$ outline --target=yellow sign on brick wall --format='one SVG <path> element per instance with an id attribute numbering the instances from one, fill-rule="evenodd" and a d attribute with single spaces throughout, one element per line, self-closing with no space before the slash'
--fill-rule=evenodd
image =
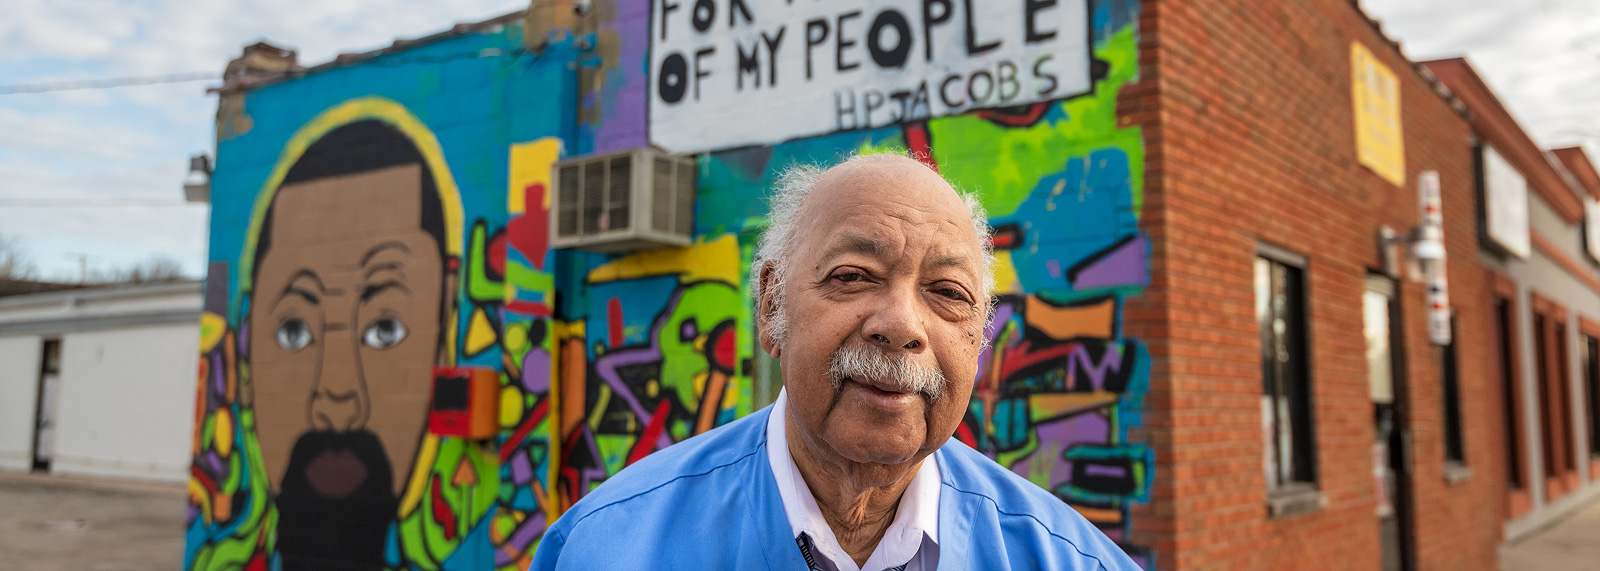
<path id="1" fill-rule="evenodd" d="M 1400 118 L 1400 93 L 1397 78 L 1393 71 L 1378 61 L 1366 47 L 1359 43 L 1351 43 L 1351 61 L 1356 139 L 1359 162 L 1395 185 L 1403 187 L 1406 181 L 1403 142 Z"/>

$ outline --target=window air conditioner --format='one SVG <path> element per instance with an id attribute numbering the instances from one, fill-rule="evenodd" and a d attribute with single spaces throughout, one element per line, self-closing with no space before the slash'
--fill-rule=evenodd
<path id="1" fill-rule="evenodd" d="M 666 247 L 691 245 L 697 165 L 693 157 L 674 156 L 651 148 L 639 148 L 604 155 L 590 156 L 560 162 L 555 165 L 555 190 L 551 211 L 551 246 L 557 248 L 568 248 L 607 253 L 615 253 Z"/>

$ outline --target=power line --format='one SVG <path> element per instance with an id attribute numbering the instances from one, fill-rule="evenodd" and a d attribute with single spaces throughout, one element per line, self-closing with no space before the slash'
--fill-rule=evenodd
<path id="1" fill-rule="evenodd" d="M 168 74 L 117 77 L 75 81 L 0 85 L 0 95 L 22 94 L 74 90 L 99 89 L 143 85 L 179 83 L 222 79 L 216 72 L 188 72 Z M 530 53 L 526 48 L 505 49 L 495 48 L 487 48 L 473 51 L 433 56 L 408 56 L 392 57 L 382 53 L 356 54 L 350 63 L 378 67 L 390 67 L 420 64 L 435 64 L 474 59 L 509 58 L 514 60 Z M 287 75 L 301 75 L 308 70 L 299 69 L 285 73 Z"/>
<path id="2" fill-rule="evenodd" d="M 189 72 L 184 73 L 137 76 L 128 76 L 77 81 L 24 84 L 0 85 L 0 95 L 93 89 L 101 89 L 128 86 L 179 83 L 220 79 L 216 72 Z"/>
<path id="3" fill-rule="evenodd" d="M 0 208 L 111 208 L 134 207 L 177 207 L 194 206 L 194 204 L 166 199 L 14 199 L 0 198 Z"/>

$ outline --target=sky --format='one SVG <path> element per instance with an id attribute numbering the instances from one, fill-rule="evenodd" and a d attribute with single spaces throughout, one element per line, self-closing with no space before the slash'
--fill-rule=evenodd
<path id="1" fill-rule="evenodd" d="M 0 96 L 0 235 L 20 241 L 43 278 L 74 282 L 85 269 L 90 273 L 124 267 L 158 255 L 175 259 L 198 278 L 206 260 L 207 206 L 183 203 L 181 186 L 190 155 L 213 152 L 214 81 Z M 5 17 L 0 18 L 0 86 L 131 76 L 219 71 L 246 45 L 263 40 L 299 51 L 302 65 L 322 63 L 341 53 L 387 47 L 395 38 L 416 38 L 446 29 L 455 23 L 480 21 L 525 7 L 529 0 L 5 0 Z M 1549 148 L 1582 144 L 1600 161 L 1600 6 L 1600 0 L 1361 0 L 1361 4 L 1415 61 L 1465 55 L 1540 145 Z"/>

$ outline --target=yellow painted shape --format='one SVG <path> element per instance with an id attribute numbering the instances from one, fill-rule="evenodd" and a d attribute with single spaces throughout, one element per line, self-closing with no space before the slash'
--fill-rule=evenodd
<path id="1" fill-rule="evenodd" d="M 510 148 L 508 186 L 507 190 L 508 202 L 508 213 L 514 216 L 526 212 L 524 191 L 528 186 L 538 183 L 544 183 L 546 190 L 541 208 L 548 211 L 553 190 L 551 182 L 552 170 L 561 153 L 561 142 L 559 138 L 548 137 L 529 142 L 512 144 Z"/>
<path id="2" fill-rule="evenodd" d="M 211 507 L 210 495 L 201 483 L 192 476 L 188 484 L 188 495 L 191 503 L 197 504 L 206 524 L 211 525 L 213 521 Z"/>
<path id="3" fill-rule="evenodd" d="M 428 471 L 437 458 L 440 443 L 438 436 L 430 434 L 424 437 L 416 458 L 413 464 L 412 473 L 402 498 L 399 514 L 402 520 L 408 516 L 416 509 L 419 504 L 428 480 Z"/>
<path id="4" fill-rule="evenodd" d="M 524 407 L 523 396 L 519 389 L 513 386 L 507 386 L 502 388 L 500 399 L 499 423 L 502 428 L 513 428 L 522 417 Z"/>
<path id="5" fill-rule="evenodd" d="M 1063 307 L 1054 306 L 1030 295 L 1026 300 L 1025 308 L 1028 325 L 1037 329 L 1053 338 L 1065 340 L 1080 337 L 1089 337 L 1107 339 L 1112 338 L 1116 306 L 1114 299 L 1108 298 L 1101 302 L 1090 305 Z"/>
<path id="6" fill-rule="evenodd" d="M 231 455 L 234 442 L 234 425 L 232 417 L 228 409 L 218 408 L 215 413 L 213 429 L 213 437 L 214 445 L 218 453 L 225 457 Z"/>
<path id="7" fill-rule="evenodd" d="M 466 351 L 468 355 L 476 354 L 486 349 L 495 343 L 497 336 L 485 313 L 480 309 L 473 311 L 465 344 Z"/>
<path id="8" fill-rule="evenodd" d="M 1396 74 L 1381 62 L 1360 42 L 1351 42 L 1351 67 L 1356 137 L 1359 162 L 1396 186 L 1405 186 L 1404 144 L 1401 123 L 1400 88 Z"/>
<path id="9" fill-rule="evenodd" d="M 1019 278 L 1014 265 L 1010 251 L 1000 251 L 995 253 L 995 263 L 993 270 L 995 281 L 995 289 L 994 294 L 1010 294 L 1023 293 Z"/>
<path id="10" fill-rule="evenodd" d="M 733 234 L 725 234 L 709 241 L 699 240 L 690 247 L 665 249 L 635 254 L 601 265 L 590 271 L 588 278 L 590 284 L 665 275 L 680 275 L 683 282 L 688 283 L 705 280 L 716 280 L 730 284 L 740 284 L 740 260 L 737 240 Z"/>
<path id="11" fill-rule="evenodd" d="M 211 352 L 223 337 L 226 327 L 226 321 L 223 316 L 210 312 L 203 312 L 200 319 L 201 330 L 200 341 L 200 350 L 202 354 Z"/>
<path id="12" fill-rule="evenodd" d="M 519 354 L 523 351 L 531 348 L 527 347 L 528 341 L 528 331 L 526 325 L 518 324 L 513 324 L 506 327 L 504 344 L 506 349 Z"/>
<path id="13" fill-rule="evenodd" d="M 1108 391 L 1094 391 L 1092 392 L 1058 393 L 1035 394 L 1028 397 L 1029 414 L 1032 422 L 1037 423 L 1115 404 L 1118 398 L 1118 394 Z"/>

